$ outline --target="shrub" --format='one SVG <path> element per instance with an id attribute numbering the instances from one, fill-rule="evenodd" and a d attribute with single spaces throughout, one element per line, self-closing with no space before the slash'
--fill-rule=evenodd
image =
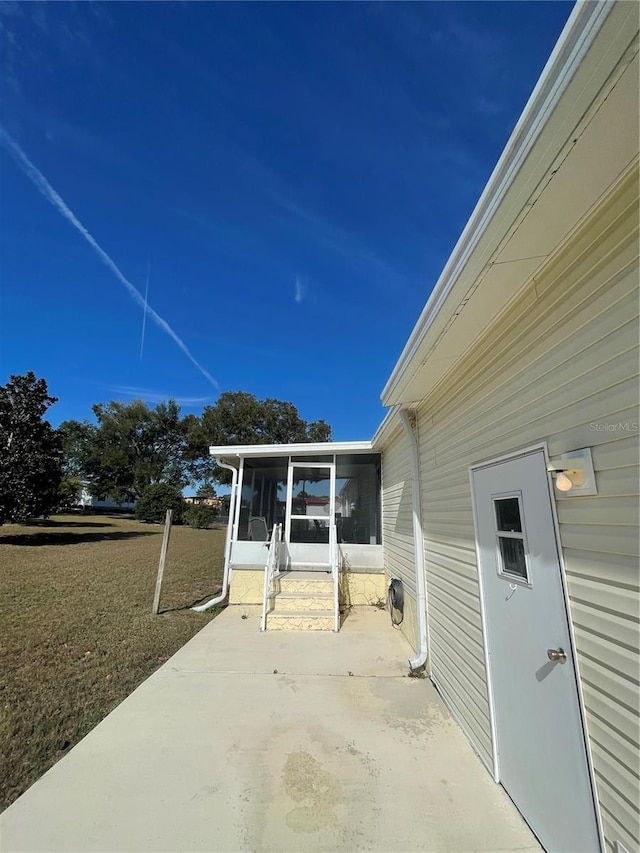
<path id="1" fill-rule="evenodd" d="M 167 509 L 173 509 L 173 524 L 182 524 L 185 507 L 185 502 L 179 487 L 164 483 L 157 483 L 145 487 L 134 508 L 135 516 L 139 521 L 160 523 L 164 522 Z"/>
<path id="2" fill-rule="evenodd" d="M 185 520 L 188 525 L 192 527 L 201 529 L 208 528 L 218 515 L 218 509 L 212 506 L 204 504 L 190 504 L 185 511 Z"/>

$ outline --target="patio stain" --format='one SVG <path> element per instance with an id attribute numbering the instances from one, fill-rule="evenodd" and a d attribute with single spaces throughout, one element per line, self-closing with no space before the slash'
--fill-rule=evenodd
<path id="1" fill-rule="evenodd" d="M 296 752 L 288 755 L 283 771 L 283 780 L 285 789 L 290 798 L 296 802 L 305 804 L 291 810 L 284 816 L 287 824 L 295 833 L 312 833 L 335 823 L 337 818 L 334 808 L 342 801 L 342 786 L 339 780 L 324 769 L 322 764 L 307 752 Z"/>
<path id="2" fill-rule="evenodd" d="M 288 687 L 292 692 L 297 693 L 300 689 L 294 678 L 292 678 L 285 676 L 280 676 L 278 679 L 278 685 L 281 687 Z"/>
<path id="3" fill-rule="evenodd" d="M 360 762 L 364 770 L 372 777 L 378 777 L 380 773 L 375 761 L 371 756 L 363 752 L 356 747 L 355 741 L 349 741 L 345 747 L 337 747 L 337 752 L 346 753 L 357 758 Z"/>
<path id="4" fill-rule="evenodd" d="M 214 795 L 219 789 L 219 785 L 213 784 L 215 785 L 205 785 L 200 788 L 201 789 L 191 796 L 191 801 L 198 801 L 203 800 Z"/>
<path id="5" fill-rule="evenodd" d="M 377 679 L 372 683 L 372 688 L 378 699 L 384 703 L 382 714 L 387 725 L 411 737 L 420 736 L 431 737 L 437 731 L 448 725 L 454 725 L 447 711 L 441 706 L 417 700 L 416 692 L 425 693 L 420 682 L 408 679 L 394 680 L 390 684 L 388 679 Z"/>

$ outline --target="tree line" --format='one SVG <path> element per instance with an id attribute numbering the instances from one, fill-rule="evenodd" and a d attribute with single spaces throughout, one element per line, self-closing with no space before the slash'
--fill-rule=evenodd
<path id="1" fill-rule="evenodd" d="M 200 415 L 182 414 L 180 406 L 172 399 L 152 407 L 142 400 L 101 402 L 92 407 L 93 419 L 63 421 L 55 430 L 44 416 L 58 400 L 48 393 L 47 382 L 30 371 L 24 375 L 13 375 L 0 390 L 0 523 L 43 516 L 73 503 L 82 485 L 95 497 L 139 502 L 151 487 L 158 494 L 170 486 L 178 496 L 186 486 L 199 484 L 201 494 L 215 494 L 214 484 L 228 482 L 226 470 L 216 467 L 208 453 L 209 445 L 266 444 L 330 440 L 333 431 L 324 419 L 308 422 L 303 419 L 293 403 L 270 398 L 260 400 L 250 393 L 239 391 L 222 393 L 214 405 L 205 406 Z"/>

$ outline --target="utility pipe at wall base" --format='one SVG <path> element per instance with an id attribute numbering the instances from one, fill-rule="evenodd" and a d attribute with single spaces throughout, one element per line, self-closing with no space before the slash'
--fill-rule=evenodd
<path id="1" fill-rule="evenodd" d="M 418 445 L 416 435 L 412 427 L 406 410 L 401 410 L 399 414 L 409 445 L 412 482 L 412 503 L 415 575 L 416 579 L 416 600 L 418 631 L 418 650 L 416 656 L 409 660 L 409 665 L 412 672 L 423 669 L 426 664 L 428 653 L 427 617 L 426 608 L 426 591 L 424 561 L 424 545 L 421 512 L 420 477 Z"/>
<path id="2" fill-rule="evenodd" d="M 223 582 L 221 593 L 203 604 L 190 608 L 195 612 L 204 612 L 224 600 L 228 593 L 230 566 L 230 558 L 233 524 L 238 478 L 238 469 L 229 464 L 216 460 L 218 466 L 232 471 L 232 482 L 229 509 L 229 517 L 226 536 L 224 557 Z"/>

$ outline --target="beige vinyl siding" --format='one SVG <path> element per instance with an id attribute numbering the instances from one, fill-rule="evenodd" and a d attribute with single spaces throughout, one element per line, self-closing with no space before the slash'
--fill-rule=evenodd
<path id="1" fill-rule="evenodd" d="M 591 446 L 598 491 L 596 497 L 555 497 L 593 762 L 607 845 L 618 839 L 630 850 L 638 848 L 638 676 L 639 672 L 638 495 L 638 181 L 637 168 L 544 269 L 452 374 L 418 408 L 432 676 L 486 764 L 491 764 L 491 741 L 469 472 L 469 465 L 546 441 L 551 455 Z"/>
<path id="2" fill-rule="evenodd" d="M 414 555 L 412 499 L 412 487 L 409 448 L 404 431 L 400 427 L 385 447 L 382 459 L 382 502 L 384 561 L 385 570 L 388 575 L 402 580 L 405 593 L 416 599 Z"/>
<path id="3" fill-rule="evenodd" d="M 428 612 L 430 643 L 430 674 L 459 723 L 466 732 L 484 763 L 491 768 L 492 760 L 489 709 L 485 667 L 471 499 L 467 468 L 462 464 L 441 468 L 424 462 L 425 457 L 433 456 L 432 428 L 426 428 L 420 418 L 420 448 L 426 581 L 428 592 Z"/>
<path id="4" fill-rule="evenodd" d="M 382 517 L 384 568 L 389 578 L 398 578 L 402 580 L 405 598 L 405 616 L 400 628 L 415 650 L 417 646 L 417 635 L 415 605 L 416 594 L 413 525 L 411 464 L 408 442 L 402 426 L 398 423 L 398 427 L 385 445 L 382 457 Z"/>

